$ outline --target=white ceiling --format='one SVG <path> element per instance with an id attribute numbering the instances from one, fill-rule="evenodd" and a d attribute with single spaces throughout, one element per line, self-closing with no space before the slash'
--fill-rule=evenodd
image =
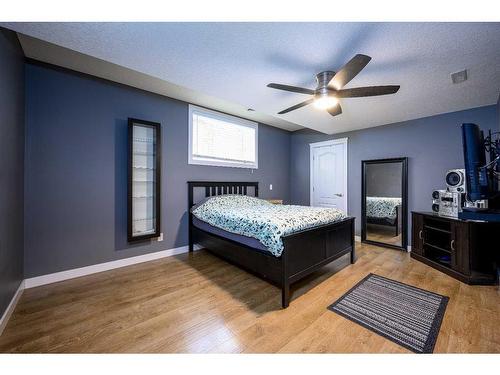
<path id="1" fill-rule="evenodd" d="M 266 118 L 268 124 L 292 130 L 307 127 L 326 133 L 335 133 L 374 126 L 497 103 L 500 86 L 500 23 L 3 23 L 5 27 L 79 53 L 103 60 L 94 70 L 113 66 L 138 75 L 165 84 L 164 94 L 186 100 L 186 98 L 168 90 L 168 85 L 188 92 L 191 97 L 190 102 L 210 106 L 210 99 L 220 104 L 214 108 L 223 110 L 224 106 L 232 107 L 228 112 L 251 118 Z M 307 99 L 305 95 L 276 91 L 265 86 L 272 82 L 315 88 L 315 73 L 325 70 L 337 70 L 358 52 L 372 56 L 372 62 L 345 87 L 397 84 L 402 86 L 398 94 L 381 97 L 342 99 L 343 114 L 333 117 L 310 106 L 282 115 L 276 115 L 281 110 Z M 45 55 L 44 59 L 56 64 L 76 68 L 69 54 L 52 52 L 50 57 L 47 45 L 26 42 L 22 44 L 27 55 Z M 468 68 L 469 81 L 455 85 L 451 84 L 450 73 Z M 246 112 L 247 108 L 254 108 L 256 113 Z M 85 64 L 87 70 L 92 59 Z"/>

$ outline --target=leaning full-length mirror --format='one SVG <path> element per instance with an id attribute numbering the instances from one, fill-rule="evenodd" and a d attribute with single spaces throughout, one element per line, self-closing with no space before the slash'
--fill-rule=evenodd
<path id="1" fill-rule="evenodd" d="M 362 241 L 378 245 L 406 250 L 407 246 L 407 158 L 395 158 L 391 159 L 368 160 L 362 161 Z"/>

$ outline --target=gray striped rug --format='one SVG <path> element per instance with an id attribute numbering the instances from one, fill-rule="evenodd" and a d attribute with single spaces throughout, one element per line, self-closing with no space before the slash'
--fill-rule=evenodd
<path id="1" fill-rule="evenodd" d="M 414 352 L 419 353 L 432 353 L 435 345 L 441 324 L 449 298 L 444 296 L 373 274 L 369 274 L 339 299 L 327 308 L 332 311 Z"/>

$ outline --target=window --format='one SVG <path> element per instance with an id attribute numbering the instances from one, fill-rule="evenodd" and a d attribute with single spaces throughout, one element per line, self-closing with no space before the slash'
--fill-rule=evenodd
<path id="1" fill-rule="evenodd" d="M 189 153 L 188 160 L 189 164 L 193 164 L 215 166 L 236 167 L 258 169 L 258 124 L 253 122 L 191 105 L 189 105 Z"/>

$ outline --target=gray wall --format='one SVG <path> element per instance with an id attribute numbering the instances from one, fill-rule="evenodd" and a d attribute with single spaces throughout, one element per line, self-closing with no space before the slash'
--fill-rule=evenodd
<path id="1" fill-rule="evenodd" d="M 356 233 L 360 235 L 361 189 L 361 160 L 401 157 L 409 157 L 408 185 L 409 189 L 409 215 L 412 210 L 422 210 L 429 211 L 431 207 L 431 194 L 434 189 L 445 187 L 444 178 L 446 170 L 454 168 L 463 168 L 463 159 L 460 126 L 463 122 L 477 123 L 483 130 L 497 128 L 496 105 L 424 118 L 367 129 L 328 136 L 311 130 L 301 130 L 293 133 L 291 141 L 290 158 L 290 192 L 291 202 L 297 204 L 309 204 L 309 143 L 338 138 L 348 137 L 348 208 L 349 214 L 356 217 Z M 409 238 L 412 232 L 408 230 Z"/>
<path id="2" fill-rule="evenodd" d="M 70 72 L 27 63 L 26 162 L 25 276 L 30 277 L 171 248 L 187 245 L 187 180 L 260 181 L 260 196 L 289 199 L 289 175 L 290 133 L 264 125 L 259 125 L 259 169 L 254 171 L 237 168 L 195 166 L 187 164 L 188 122 L 188 104 L 124 86 Z M 162 122 L 162 229 L 164 240 L 131 245 L 126 243 L 127 117 Z M 273 184 L 273 191 L 269 191 L 269 184 Z"/>
<path id="3" fill-rule="evenodd" d="M 366 167 L 366 193 L 368 197 L 401 197 L 402 193 L 402 168 L 403 164 L 400 162 L 390 163 L 368 164 Z"/>
<path id="4" fill-rule="evenodd" d="M 20 284 L 23 277 L 23 188 L 24 138 L 24 56 L 15 33 L 0 28 L 0 185 L 0 317 L 2 316 Z"/>
<path id="5" fill-rule="evenodd" d="M 498 129 L 499 132 L 500 130 L 500 94 L 499 97 L 497 101 L 496 109 L 497 113 Z"/>

